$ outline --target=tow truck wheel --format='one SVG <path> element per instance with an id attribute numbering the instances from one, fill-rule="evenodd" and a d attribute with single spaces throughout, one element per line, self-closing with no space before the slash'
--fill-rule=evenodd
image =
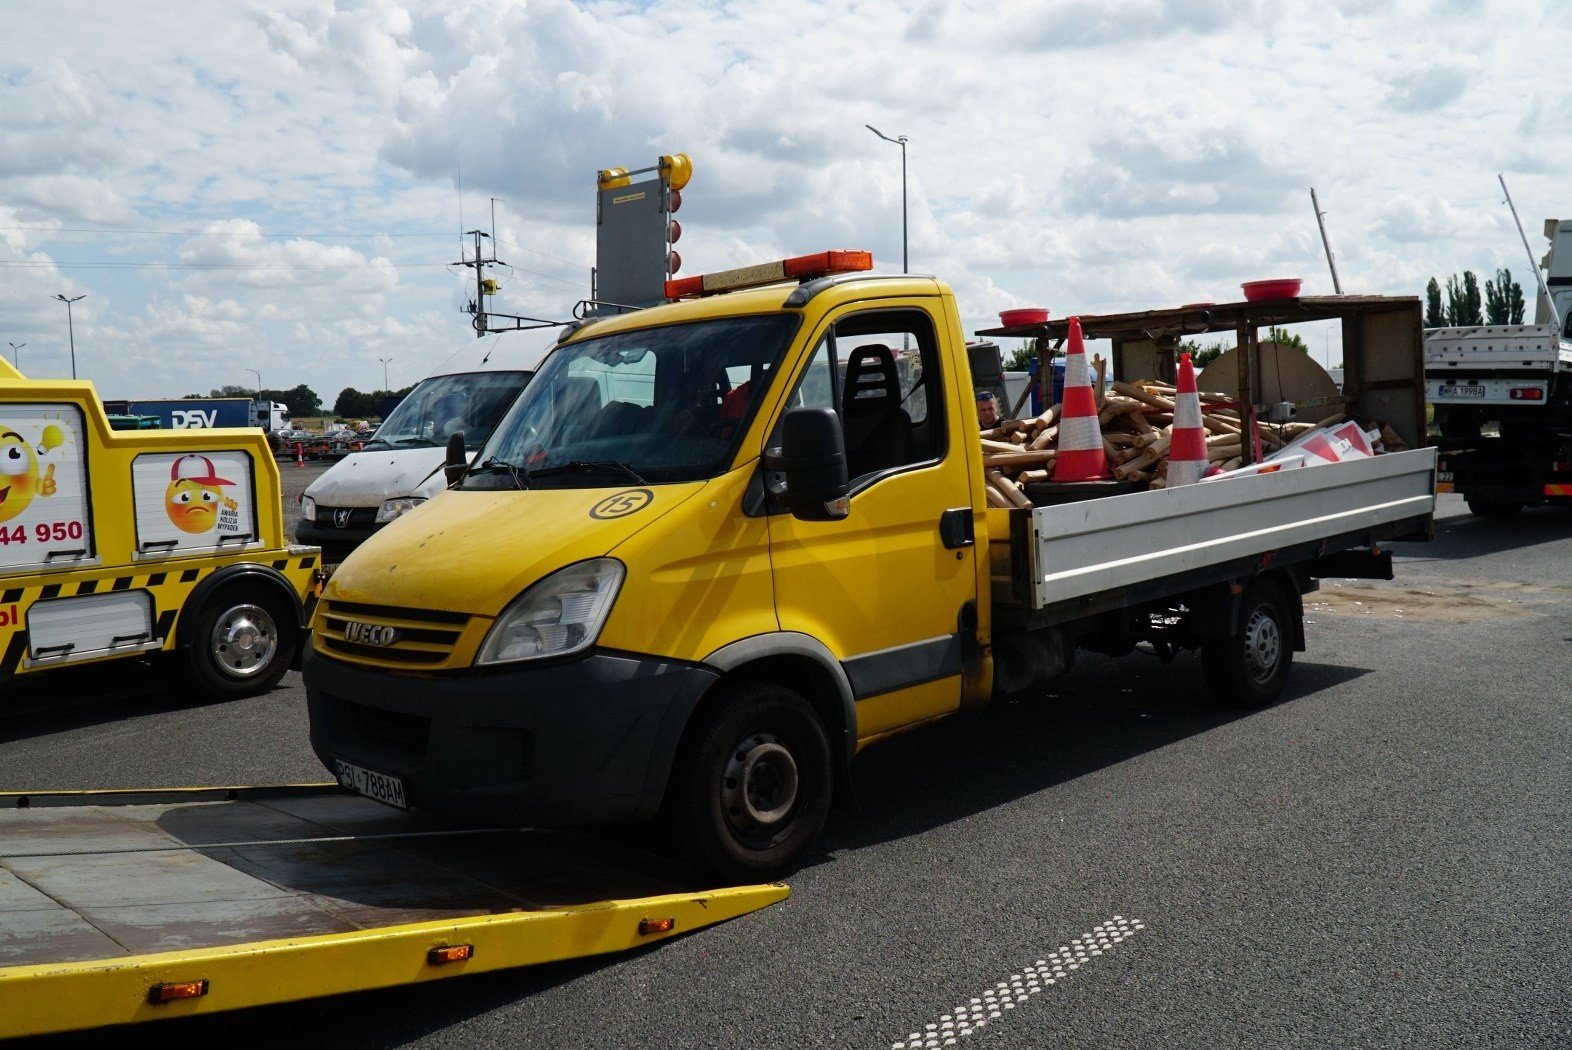
<path id="1" fill-rule="evenodd" d="M 1478 516 L 1497 517 L 1510 517 L 1518 515 L 1523 509 L 1523 504 L 1515 502 L 1490 501 L 1471 499 L 1467 499 L 1466 503 L 1471 514 Z"/>
<path id="2" fill-rule="evenodd" d="M 187 666 L 192 678 L 206 693 L 218 700 L 236 699 L 268 692 L 278 683 L 292 661 L 296 644 L 296 631 L 283 602 L 269 594 L 258 593 L 254 588 L 229 588 L 215 595 L 200 609 L 188 638 L 186 650 Z"/>
<path id="3" fill-rule="evenodd" d="M 669 802 L 674 828 L 694 860 L 725 878 L 752 880 L 771 877 L 792 867 L 817 840 L 828 816 L 834 775 L 828 738 L 819 716 L 801 694 L 774 683 L 753 682 L 731 687 L 693 726 L 673 777 Z"/>
<path id="4" fill-rule="evenodd" d="M 1203 669 L 1209 687 L 1219 702 L 1228 707 L 1247 709 L 1265 706 L 1277 698 L 1284 686 L 1291 668 L 1293 652 L 1292 606 L 1281 585 L 1274 580 L 1258 579 L 1247 589 L 1237 628 L 1228 637 L 1205 640 L 1201 650 Z"/>

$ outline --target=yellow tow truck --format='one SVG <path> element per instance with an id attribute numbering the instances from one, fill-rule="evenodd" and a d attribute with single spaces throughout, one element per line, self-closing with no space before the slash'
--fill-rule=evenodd
<path id="1" fill-rule="evenodd" d="M 0 688 L 68 666 L 181 652 L 185 670 L 201 690 L 219 700 L 269 691 L 299 656 L 319 585 L 319 550 L 287 543 L 283 529 L 279 474 L 264 433 L 256 428 L 116 432 L 89 381 L 31 380 L 0 360 Z"/>
<path id="2" fill-rule="evenodd" d="M 115 791 L 0 793 L 0 1039 L 215 1012 L 630 949 L 744 914 L 787 896 L 782 884 L 713 888 L 679 868 L 589 838 L 452 824 L 401 814 L 331 784 Z M 272 688 L 303 641 L 318 589 L 318 548 L 284 543 L 278 471 L 260 429 L 114 432 L 89 382 L 29 381 L 0 360 L 0 687 L 65 666 L 184 651 L 183 669 L 216 698 L 238 697 Z"/>

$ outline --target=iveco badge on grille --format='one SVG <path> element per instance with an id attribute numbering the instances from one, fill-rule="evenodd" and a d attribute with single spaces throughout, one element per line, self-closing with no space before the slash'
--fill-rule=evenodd
<path id="1" fill-rule="evenodd" d="M 393 627 L 352 621 L 346 621 L 343 632 L 344 639 L 349 642 L 385 647 L 393 645 L 398 639 L 399 635 L 397 629 Z"/>

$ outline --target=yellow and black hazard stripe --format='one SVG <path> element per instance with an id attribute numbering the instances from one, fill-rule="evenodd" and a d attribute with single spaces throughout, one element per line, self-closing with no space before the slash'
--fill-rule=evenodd
<path id="1" fill-rule="evenodd" d="M 294 594 L 302 627 L 310 622 L 320 589 L 317 583 L 318 554 L 291 555 L 262 562 L 241 560 L 182 568 L 88 576 L 78 572 L 63 581 L 8 587 L 0 591 L 0 607 L 18 609 L 23 615 L 37 601 L 146 589 L 153 598 L 155 614 L 154 638 L 169 649 L 178 618 L 192 596 L 200 592 L 204 582 L 249 567 L 264 566 L 274 572 Z M 29 635 L 20 616 L 0 658 L 0 679 L 18 673 L 29 648 Z"/>

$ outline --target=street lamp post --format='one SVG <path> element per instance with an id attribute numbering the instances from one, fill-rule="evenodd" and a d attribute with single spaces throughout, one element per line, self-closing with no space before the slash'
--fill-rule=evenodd
<path id="1" fill-rule="evenodd" d="M 257 401 L 260 402 L 262 398 L 262 382 L 259 370 L 248 368 L 243 369 L 253 374 L 256 378 Z"/>
<path id="2" fill-rule="evenodd" d="M 19 350 L 28 344 L 17 344 L 13 342 L 8 342 L 13 351 L 14 363 L 16 368 L 19 370 Z"/>
<path id="3" fill-rule="evenodd" d="M 388 370 L 387 366 L 392 359 L 391 357 L 388 358 L 381 358 L 377 359 L 384 365 L 384 385 L 383 389 L 384 393 L 389 392 L 388 377 Z"/>
<path id="4" fill-rule="evenodd" d="M 906 147 L 908 140 L 907 136 L 901 135 L 893 138 L 883 133 L 871 125 L 865 124 L 868 129 L 881 139 L 899 145 L 901 150 L 902 166 L 902 233 L 903 255 L 903 274 L 909 271 L 907 224 L 907 178 Z"/>
<path id="5" fill-rule="evenodd" d="M 58 294 L 54 297 L 65 303 L 68 309 L 68 334 L 70 342 L 70 347 L 73 381 L 77 378 L 74 350 L 74 324 L 71 307 L 73 303 L 85 297 L 85 293 L 69 299 L 62 294 Z"/>

